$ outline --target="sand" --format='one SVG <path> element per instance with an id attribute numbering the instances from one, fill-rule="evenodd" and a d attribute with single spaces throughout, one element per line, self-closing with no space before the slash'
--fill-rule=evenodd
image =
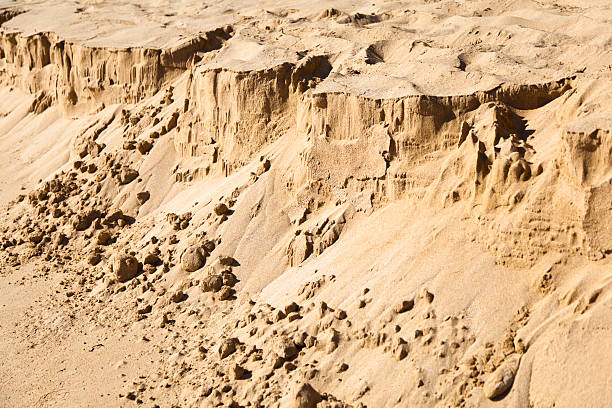
<path id="1" fill-rule="evenodd" d="M 535 407 L 603 407 L 611 404 L 612 332 L 612 7 L 607 0 L 435 1 L 132 1 L 0 1 L 0 407 Z"/>

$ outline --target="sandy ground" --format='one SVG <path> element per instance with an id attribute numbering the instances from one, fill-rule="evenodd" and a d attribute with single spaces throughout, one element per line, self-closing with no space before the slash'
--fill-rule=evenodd
<path id="1" fill-rule="evenodd" d="M 477 407 L 602 407 L 612 405 L 612 265 L 612 8 L 608 1 L 214 1 L 0 1 L 0 407 Z"/>

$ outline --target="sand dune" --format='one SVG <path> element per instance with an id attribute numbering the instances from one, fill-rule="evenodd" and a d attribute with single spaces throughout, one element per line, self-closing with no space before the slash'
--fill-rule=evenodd
<path id="1" fill-rule="evenodd" d="M 124 407 L 603 407 L 611 404 L 612 326 L 612 7 L 608 1 L 254 1 L 0 1 L 0 351 L 0 407 Z"/>

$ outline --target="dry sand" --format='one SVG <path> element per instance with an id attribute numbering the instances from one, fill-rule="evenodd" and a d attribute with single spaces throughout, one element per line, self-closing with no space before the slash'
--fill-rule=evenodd
<path id="1" fill-rule="evenodd" d="M 612 407 L 612 5 L 609 0 L 377 1 L 116 1 L 0 0 L 0 407 L 541 407 Z"/>

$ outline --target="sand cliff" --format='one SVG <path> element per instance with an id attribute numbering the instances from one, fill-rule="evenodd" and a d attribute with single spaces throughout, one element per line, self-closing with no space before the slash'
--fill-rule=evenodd
<path id="1" fill-rule="evenodd" d="M 544 407 L 605 406 L 612 398 L 609 385 L 612 304 L 610 255 L 612 251 L 612 8 L 604 1 L 587 2 L 336 2 L 329 4 L 261 2 L 78 2 L 0 2 L 0 203 L 4 214 L 0 226 L 1 406 L 81 406 L 482 407 Z"/>

